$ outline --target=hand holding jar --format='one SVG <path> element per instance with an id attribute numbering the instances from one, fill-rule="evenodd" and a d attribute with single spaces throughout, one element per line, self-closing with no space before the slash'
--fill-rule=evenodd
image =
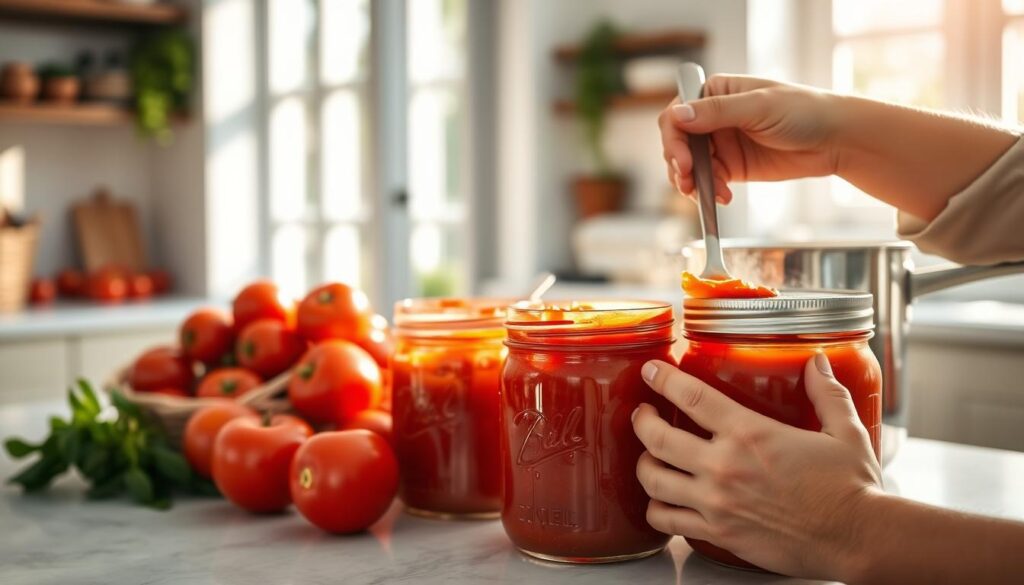
<path id="1" fill-rule="evenodd" d="M 713 434 L 713 440 L 705 440 L 662 420 L 652 406 L 642 404 L 633 415 L 634 430 L 647 449 L 638 462 L 637 475 L 651 499 L 646 518 L 659 531 L 707 541 L 761 567 L 789 575 L 822 577 L 848 574 L 843 564 L 853 558 L 850 539 L 858 522 L 862 503 L 881 493 L 880 469 L 864 426 L 860 423 L 849 393 L 835 378 L 823 353 L 808 361 L 804 371 L 807 393 L 823 426 L 820 433 L 791 426 L 746 409 L 708 385 L 664 362 L 647 362 L 642 373 L 646 381 L 657 392 L 670 400 L 695 422 Z"/>

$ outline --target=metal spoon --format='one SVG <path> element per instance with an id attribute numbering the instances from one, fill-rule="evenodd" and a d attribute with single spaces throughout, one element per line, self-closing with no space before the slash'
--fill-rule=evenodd
<path id="1" fill-rule="evenodd" d="M 706 258 L 705 267 L 699 278 L 714 280 L 724 280 L 733 278 L 726 269 L 720 245 L 716 202 L 708 138 L 706 134 L 689 134 L 689 146 L 691 151 L 693 172 L 697 193 L 697 201 L 705 246 Z M 702 66 L 691 62 L 686 62 L 679 65 L 677 73 L 677 84 L 680 103 L 702 97 L 705 81 L 705 75 Z"/>

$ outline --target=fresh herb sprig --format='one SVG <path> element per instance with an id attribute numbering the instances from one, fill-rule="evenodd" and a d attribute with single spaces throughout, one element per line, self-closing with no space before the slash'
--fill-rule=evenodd
<path id="1" fill-rule="evenodd" d="M 74 467 L 90 485 L 86 495 L 92 499 L 110 498 L 127 492 L 136 503 L 158 509 L 168 509 L 172 503 L 172 491 L 179 490 L 216 495 L 216 489 L 211 482 L 194 474 L 183 456 L 171 448 L 162 432 L 147 420 L 140 409 L 116 391 L 111 393 L 111 401 L 117 414 L 113 419 L 101 417 L 102 405 L 87 380 L 78 380 L 77 391 L 72 387 L 67 391 L 72 416 L 67 420 L 54 416 L 50 418 L 50 434 L 42 443 L 32 444 L 16 437 L 5 440 L 5 448 L 12 458 L 19 459 L 38 454 L 36 461 L 8 479 L 8 483 L 21 485 L 26 493 L 45 490 L 54 479 Z"/>

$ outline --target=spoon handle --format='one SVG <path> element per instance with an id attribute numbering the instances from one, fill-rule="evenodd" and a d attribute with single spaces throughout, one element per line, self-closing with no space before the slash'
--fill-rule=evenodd
<path id="1" fill-rule="evenodd" d="M 693 164 L 693 173 L 702 230 L 704 235 L 707 263 L 702 277 L 724 277 L 728 275 L 720 247 L 718 220 L 710 153 L 709 140 L 707 134 L 689 134 L 688 138 Z M 705 81 L 705 75 L 702 67 L 696 63 L 686 62 L 679 65 L 677 76 L 677 83 L 680 103 L 684 103 L 702 97 Z"/>

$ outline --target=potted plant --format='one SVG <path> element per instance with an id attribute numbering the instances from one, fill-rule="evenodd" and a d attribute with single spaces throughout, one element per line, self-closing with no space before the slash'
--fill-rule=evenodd
<path id="1" fill-rule="evenodd" d="M 63 105 L 69 105 L 77 100 L 80 90 L 80 82 L 74 70 L 70 67 L 62 64 L 50 63 L 39 68 L 38 75 L 42 82 L 43 99 Z"/>
<path id="2" fill-rule="evenodd" d="M 582 124 L 584 141 L 593 165 L 593 174 L 577 176 L 573 182 L 573 190 L 580 218 L 586 218 L 620 209 L 626 196 L 626 182 L 623 176 L 615 172 L 610 166 L 603 143 L 606 110 L 611 97 L 621 91 L 620 64 L 615 52 L 614 45 L 618 35 L 616 28 L 608 21 L 601 21 L 596 24 L 584 40 L 579 57 L 575 91 L 577 117 Z"/>
<path id="3" fill-rule="evenodd" d="M 170 121 L 171 113 L 185 108 L 194 82 L 194 47 L 192 41 L 184 31 L 172 29 L 144 37 L 141 43 L 134 48 L 131 55 L 130 71 L 135 94 L 138 127 L 144 135 L 151 136 L 164 143 L 171 139 Z"/>

